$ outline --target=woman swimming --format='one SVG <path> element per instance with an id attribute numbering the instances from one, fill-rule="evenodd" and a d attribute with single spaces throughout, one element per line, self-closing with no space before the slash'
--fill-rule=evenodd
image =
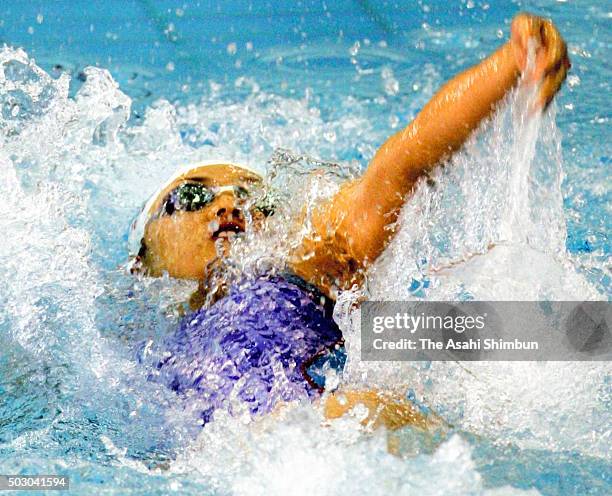
<path id="1" fill-rule="evenodd" d="M 201 417 L 206 423 L 217 408 L 224 408 L 235 414 L 255 415 L 269 412 L 282 402 L 318 396 L 325 387 L 325 370 L 343 368 L 342 335 L 331 317 L 330 305 L 338 291 L 360 284 L 369 265 L 382 253 L 394 233 L 392 226 L 418 180 L 460 148 L 469 136 L 519 81 L 538 86 L 537 109 L 545 108 L 559 89 L 570 65 L 565 44 L 552 22 L 529 14 L 519 14 L 512 22 L 511 39 L 483 61 L 447 82 L 406 128 L 388 139 L 377 152 L 362 177 L 344 185 L 332 199 L 317 206 L 311 214 L 309 232 L 300 245 L 289 253 L 284 271 L 237 280 L 214 302 L 185 317 L 177 331 L 165 341 L 163 357 L 156 365 L 156 377 L 181 394 L 196 396 L 202 402 Z M 262 180 L 251 169 L 216 160 L 178 173 L 149 200 L 131 232 L 136 270 L 151 276 L 169 275 L 173 277 L 200 280 L 205 287 L 211 264 L 227 249 L 232 238 L 246 230 L 245 201 Z M 419 420 L 414 411 L 396 396 L 370 391 L 342 391 L 342 399 L 330 394 L 324 408 L 327 417 L 337 417 L 357 403 L 364 403 L 379 420 L 392 427 Z M 248 214 L 255 218 L 254 229 L 264 221 L 269 209 L 255 205 Z M 534 49 L 536 62 L 528 66 L 528 51 Z"/>

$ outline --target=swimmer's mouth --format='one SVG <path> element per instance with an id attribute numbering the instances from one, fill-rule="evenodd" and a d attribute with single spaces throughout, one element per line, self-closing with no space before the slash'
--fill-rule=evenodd
<path id="1" fill-rule="evenodd" d="M 212 235 L 213 241 L 221 238 L 230 239 L 237 234 L 244 232 L 244 228 L 241 224 L 234 222 L 226 222 L 219 224 L 217 228 L 213 231 Z M 217 227 L 213 225 L 212 228 Z M 215 222 L 210 224 L 216 224 Z"/>

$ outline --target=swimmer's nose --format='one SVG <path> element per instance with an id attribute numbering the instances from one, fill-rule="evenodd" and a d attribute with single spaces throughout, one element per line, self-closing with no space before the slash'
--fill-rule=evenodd
<path id="1" fill-rule="evenodd" d="M 243 215 L 242 210 L 235 206 L 235 200 L 232 194 L 224 195 L 219 198 L 219 203 L 216 215 L 217 219 L 238 220 L 243 220 Z"/>
<path id="2" fill-rule="evenodd" d="M 242 216 L 242 212 L 239 208 L 234 208 L 230 210 L 227 209 L 222 207 L 218 210 L 216 214 L 218 218 L 219 217 L 230 216 L 234 218 L 241 218 Z"/>

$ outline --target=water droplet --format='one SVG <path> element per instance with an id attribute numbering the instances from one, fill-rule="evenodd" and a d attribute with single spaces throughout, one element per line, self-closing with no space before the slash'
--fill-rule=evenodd
<path id="1" fill-rule="evenodd" d="M 234 55 L 236 54 L 237 50 L 237 44 L 234 42 L 232 42 L 228 44 L 226 49 L 228 54 L 233 56 Z"/>
<path id="2" fill-rule="evenodd" d="M 15 104 L 11 109 L 11 116 L 16 118 L 20 111 L 20 109 L 19 105 Z"/>
<path id="3" fill-rule="evenodd" d="M 358 54 L 361 47 L 361 45 L 359 41 L 356 41 L 351 47 L 349 50 L 350 55 L 353 57 L 357 55 Z"/>
<path id="4" fill-rule="evenodd" d="M 338 388 L 340 382 L 340 378 L 338 374 L 335 370 L 330 370 L 325 372 L 325 387 L 326 391 L 332 391 Z"/>
<path id="5" fill-rule="evenodd" d="M 176 16 L 178 17 L 182 17 L 184 14 L 184 10 L 180 8 L 177 8 L 175 11 Z"/>
<path id="6" fill-rule="evenodd" d="M 567 77 L 567 81 L 569 88 L 573 88 L 580 85 L 581 81 L 578 75 L 572 74 Z"/>
<path id="7" fill-rule="evenodd" d="M 323 136 L 327 141 L 331 143 L 335 143 L 337 139 L 337 137 L 336 133 L 332 130 L 324 133 Z"/>
<path id="8" fill-rule="evenodd" d="M 32 35 L 34 32 L 34 28 L 31 26 L 30 25 L 27 29 L 28 34 Z"/>
<path id="9" fill-rule="evenodd" d="M 360 403 L 353 407 L 350 412 L 357 420 L 361 421 L 365 421 L 368 417 L 370 413 L 370 411 L 367 406 L 361 403 Z"/>
<path id="10" fill-rule="evenodd" d="M 175 69 L 175 64 L 171 61 L 166 64 L 166 70 L 170 72 L 174 71 Z"/>
<path id="11" fill-rule="evenodd" d="M 383 82 L 383 87 L 386 94 L 391 96 L 396 95 L 399 91 L 399 81 L 394 77 L 394 73 L 390 67 L 384 67 L 382 70 L 381 75 Z"/>
<path id="12" fill-rule="evenodd" d="M 313 250 L 303 253 L 301 257 L 302 261 L 306 261 L 314 257 L 315 256 L 315 252 Z"/>
<path id="13" fill-rule="evenodd" d="M 585 58 L 590 58 L 592 57 L 591 53 L 582 47 L 576 45 L 570 44 L 568 48 L 568 52 L 569 51 L 571 55 L 576 55 Z"/>
<path id="14" fill-rule="evenodd" d="M 247 51 L 249 51 L 249 52 L 253 50 L 253 43 L 251 41 L 247 41 L 245 45 Z"/>
<path id="15" fill-rule="evenodd" d="M 38 13 L 36 17 L 36 21 L 38 24 L 42 24 L 44 19 L 44 18 L 43 14 L 39 13 Z"/>

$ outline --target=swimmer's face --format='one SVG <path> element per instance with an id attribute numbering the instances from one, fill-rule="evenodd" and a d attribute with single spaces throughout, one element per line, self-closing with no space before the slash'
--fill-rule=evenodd
<path id="1" fill-rule="evenodd" d="M 148 275 L 159 276 L 166 272 L 174 278 L 203 279 L 207 265 L 219 255 L 227 253 L 230 239 L 238 233 L 245 232 L 246 222 L 243 207 L 250 191 L 260 182 L 259 176 L 247 170 L 231 165 L 220 164 L 193 169 L 175 180 L 159 194 L 149 210 L 150 218 L 146 225 L 138 259 L 138 263 Z"/>

